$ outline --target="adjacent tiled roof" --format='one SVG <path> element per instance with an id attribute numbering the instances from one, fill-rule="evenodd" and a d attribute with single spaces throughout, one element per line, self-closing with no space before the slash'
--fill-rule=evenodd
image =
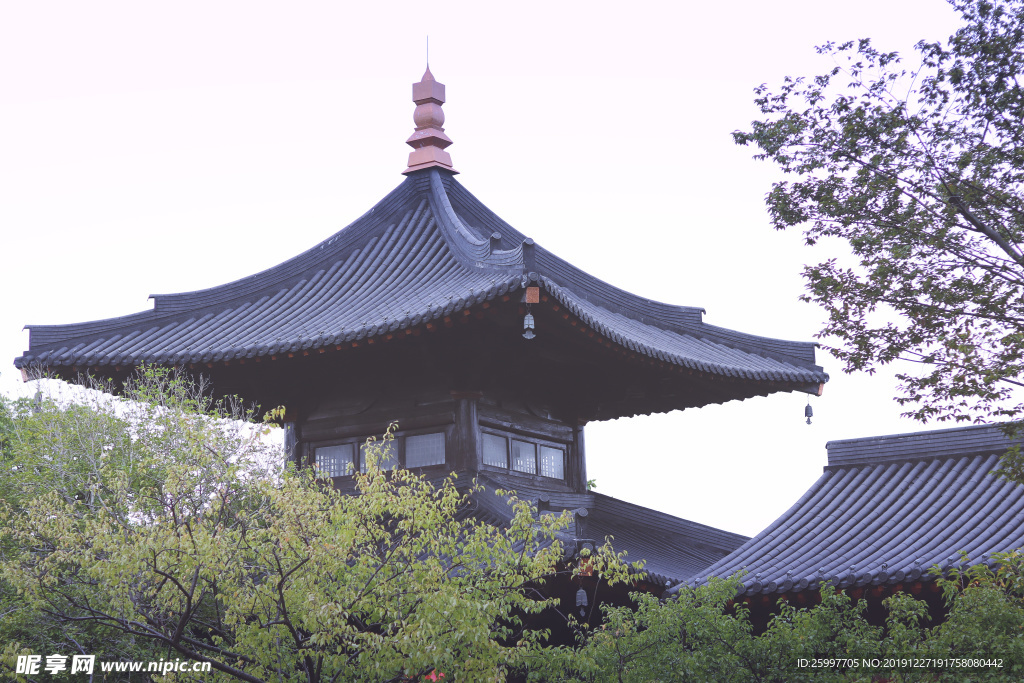
<path id="1" fill-rule="evenodd" d="M 929 578 L 928 569 L 935 564 L 945 568 L 962 563 L 958 552 L 965 550 L 972 562 L 988 562 L 991 554 L 1024 547 L 1024 488 L 990 474 L 1010 444 L 996 424 L 907 434 L 828 442 L 829 461 L 821 478 L 789 510 L 765 530 L 710 567 L 690 576 L 687 583 L 700 583 L 710 576 L 727 576 L 744 569 L 743 590 L 746 595 L 815 589 L 824 580 L 842 588 Z"/>
<path id="2" fill-rule="evenodd" d="M 644 568 L 652 580 L 667 588 L 681 579 L 705 569 L 747 541 L 748 537 L 715 528 L 663 513 L 605 495 L 594 493 L 592 506 L 589 511 L 586 529 L 588 536 L 602 542 L 607 537 L 612 537 L 612 544 L 616 551 L 627 553 L 627 562 L 644 561 Z"/>
<path id="3" fill-rule="evenodd" d="M 212 363 L 329 347 L 408 328 L 537 283 L 579 318 L 620 347 L 675 365 L 728 377 L 816 385 L 828 378 L 814 362 L 814 344 L 762 338 L 702 323 L 700 308 L 673 306 L 637 297 L 590 276 L 534 244 L 494 214 L 447 173 L 430 169 L 411 173 L 402 184 L 354 223 L 306 252 L 266 271 L 215 288 L 179 294 L 153 295 L 154 309 L 118 318 L 68 325 L 30 325 L 30 349 L 15 361 L 16 366 L 70 367 L 131 366 L 145 362 L 160 364 Z"/>
<path id="4" fill-rule="evenodd" d="M 647 580 L 663 587 L 675 584 L 682 578 L 703 570 L 747 541 L 747 537 L 673 516 L 595 492 L 582 493 L 541 491 L 520 486 L 517 493 L 521 498 L 544 502 L 554 512 L 568 509 L 583 513 L 583 528 L 581 537 L 601 544 L 610 536 L 615 551 L 626 553 L 626 561 L 630 563 L 643 561 Z M 473 496 L 479 510 L 477 514 L 508 521 L 510 510 L 492 491 L 505 486 L 484 476 L 479 478 L 486 490 Z M 565 541 L 576 534 L 575 529 L 568 529 Z"/>

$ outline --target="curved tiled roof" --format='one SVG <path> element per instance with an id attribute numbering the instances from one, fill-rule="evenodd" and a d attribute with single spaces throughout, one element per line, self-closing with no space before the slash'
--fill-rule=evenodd
<path id="1" fill-rule="evenodd" d="M 617 552 L 625 552 L 627 562 L 644 560 L 644 570 L 653 581 L 657 581 L 663 588 L 706 568 L 747 541 L 747 537 L 660 512 L 602 494 L 593 493 L 593 502 L 590 508 L 587 524 L 587 535 L 601 542 L 607 537 L 611 537 L 613 546 Z"/>
<path id="2" fill-rule="evenodd" d="M 583 536 L 600 544 L 610 537 L 616 552 L 626 552 L 626 562 L 644 561 L 643 573 L 648 580 L 662 587 L 674 584 L 682 578 L 704 569 L 740 546 L 747 537 L 677 517 L 596 492 L 579 493 L 542 491 L 525 486 L 517 486 L 517 495 L 525 499 L 544 501 L 555 514 L 565 509 L 586 511 Z M 511 519 L 511 512 L 504 499 L 493 495 L 493 491 L 506 486 L 483 475 L 479 479 L 486 490 L 472 494 L 472 499 L 481 513 L 506 523 Z M 569 529 L 562 536 L 570 546 L 576 530 Z"/>
<path id="3" fill-rule="evenodd" d="M 742 594 L 766 594 L 813 589 L 826 580 L 841 588 L 886 584 L 929 578 L 928 569 L 935 564 L 944 568 L 961 563 L 959 553 L 964 550 L 973 562 L 986 562 L 991 554 L 1024 547 L 1024 487 L 991 475 L 1010 443 L 996 424 L 909 434 L 829 442 L 829 464 L 822 476 L 795 505 L 761 533 L 689 581 L 703 582 L 707 576 L 727 576 L 744 569 Z"/>
<path id="4" fill-rule="evenodd" d="M 411 173 L 402 184 L 353 224 L 311 249 L 275 267 L 228 284 L 193 292 L 153 296 L 154 309 L 118 318 L 68 325 L 30 325 L 30 349 L 15 361 L 16 366 L 69 367 L 130 366 L 145 363 L 165 364 L 212 363 L 329 347 L 412 327 L 532 285 L 540 285 L 584 322 L 624 349 L 688 369 L 756 381 L 790 382 L 808 386 L 827 382 L 827 376 L 814 362 L 814 344 L 762 338 L 702 323 L 700 308 L 673 306 L 641 298 L 602 282 L 534 244 L 494 214 L 447 173 L 430 169 Z"/>

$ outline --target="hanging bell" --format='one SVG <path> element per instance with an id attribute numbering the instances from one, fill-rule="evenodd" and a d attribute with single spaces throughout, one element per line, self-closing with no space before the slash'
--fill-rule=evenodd
<path id="1" fill-rule="evenodd" d="M 813 411 L 812 407 L 809 402 L 805 407 L 804 413 L 806 418 L 806 424 L 811 425 L 811 418 L 813 415 Z"/>
<path id="2" fill-rule="evenodd" d="M 532 313 L 527 313 L 524 318 L 524 330 L 523 337 L 527 339 L 532 339 L 536 336 L 534 331 L 535 327 L 535 322 Z"/>
<path id="3" fill-rule="evenodd" d="M 585 608 L 588 604 L 588 599 L 586 591 L 582 587 L 577 591 L 576 598 L 576 606 L 580 608 L 580 615 L 585 616 Z"/>

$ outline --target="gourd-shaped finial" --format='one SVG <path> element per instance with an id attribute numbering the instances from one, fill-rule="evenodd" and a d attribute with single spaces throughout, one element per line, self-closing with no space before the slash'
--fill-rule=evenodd
<path id="1" fill-rule="evenodd" d="M 445 149 L 452 144 L 452 140 L 444 133 L 443 123 L 445 119 L 442 106 L 445 101 L 445 86 L 435 80 L 428 66 L 420 82 L 413 84 L 413 100 L 417 106 L 414 112 L 415 131 L 406 142 L 414 149 L 409 155 L 408 168 L 402 173 L 407 174 L 426 168 L 438 167 L 453 173 L 457 173 L 453 167 L 451 157 Z"/>

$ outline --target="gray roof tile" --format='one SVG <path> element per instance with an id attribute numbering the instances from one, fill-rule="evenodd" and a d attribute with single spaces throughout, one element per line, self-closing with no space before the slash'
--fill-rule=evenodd
<path id="1" fill-rule="evenodd" d="M 612 545 L 617 552 L 627 552 L 626 562 L 644 561 L 644 570 L 649 580 L 663 586 L 674 584 L 682 578 L 704 569 L 748 541 L 747 537 L 687 520 L 595 492 L 580 493 L 543 491 L 520 485 L 516 493 L 521 499 L 546 500 L 554 511 L 583 508 L 587 510 L 585 537 L 602 544 L 607 536 L 613 538 Z M 472 496 L 477 505 L 488 508 L 494 514 L 508 521 L 511 510 L 489 492 L 507 486 L 482 475 L 480 479 L 487 489 Z"/>
<path id="2" fill-rule="evenodd" d="M 829 466 L 802 498 L 768 528 L 708 568 L 692 573 L 686 581 L 700 583 L 710 576 L 728 576 L 740 570 L 747 572 L 743 580 L 743 592 L 748 595 L 815 588 L 820 581 L 829 581 L 842 588 L 928 578 L 928 567 L 960 562 L 958 553 L 965 550 L 973 562 L 983 561 L 994 552 L 1004 552 L 1024 546 L 1024 488 L 991 475 L 1010 444 L 997 424 L 829 442 Z"/>
<path id="3" fill-rule="evenodd" d="M 361 218 L 315 247 L 277 266 L 230 283 L 200 291 L 153 296 L 154 309 L 123 317 L 69 325 L 30 325 L 30 349 L 14 362 L 17 366 L 88 367 L 150 363 L 212 363 L 330 346 L 407 328 L 512 292 L 537 283 L 587 324 L 618 345 L 663 362 L 725 377 L 814 385 L 827 381 L 827 375 L 814 362 L 814 344 L 762 338 L 702 323 L 702 309 L 668 305 L 638 297 L 594 278 L 528 240 L 488 209 L 448 174 L 431 169 L 410 174 L 403 183 Z"/>

